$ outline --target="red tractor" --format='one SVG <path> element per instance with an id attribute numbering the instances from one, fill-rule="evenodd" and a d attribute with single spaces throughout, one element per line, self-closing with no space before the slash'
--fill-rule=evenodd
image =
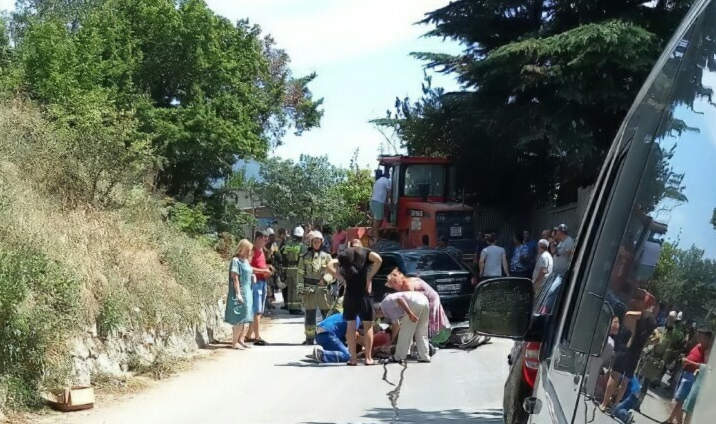
<path id="1" fill-rule="evenodd" d="M 456 170 L 451 160 L 446 158 L 403 156 L 379 156 L 379 166 L 385 171 L 389 171 L 392 180 L 391 197 L 382 228 L 393 228 L 398 231 L 402 248 L 416 248 L 423 245 L 424 235 L 429 247 L 435 247 L 440 239 L 445 240 L 447 244 L 461 250 L 467 258 L 474 253 L 474 244 L 473 209 L 458 200 L 458 190 Z"/>

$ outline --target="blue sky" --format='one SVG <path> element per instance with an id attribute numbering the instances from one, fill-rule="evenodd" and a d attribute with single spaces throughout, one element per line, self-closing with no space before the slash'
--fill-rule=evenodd
<path id="1" fill-rule="evenodd" d="M 420 96 L 423 77 L 423 64 L 408 55 L 414 51 L 434 51 L 456 53 L 460 51 L 460 45 L 449 40 L 421 38 L 431 27 L 413 24 L 428 12 L 448 4 L 449 0 L 363 0 L 359 2 L 346 0 L 206 0 L 208 5 L 217 13 L 233 20 L 248 18 L 274 37 L 278 47 L 285 49 L 291 57 L 291 67 L 296 77 L 315 72 L 319 75 L 310 87 L 317 99 L 323 96 L 325 113 L 320 128 L 307 132 L 301 138 L 287 133 L 283 144 L 272 153 L 284 158 L 297 159 L 301 154 L 326 155 L 333 164 L 344 166 L 348 164 L 354 151 L 359 148 L 359 165 L 374 167 L 379 148 L 384 138 L 368 121 L 385 115 L 385 111 L 392 108 L 396 96 L 416 98 Z M 434 74 L 433 85 L 451 90 L 459 87 L 452 77 Z M 0 0 L 0 9 L 11 9 L 15 0 Z"/>
<path id="2" fill-rule="evenodd" d="M 696 98 L 692 111 L 687 105 L 679 105 L 674 112 L 674 118 L 684 120 L 691 128 L 698 128 L 699 132 L 685 132 L 680 136 L 666 137 L 660 144 L 669 149 L 675 141 L 678 145 L 670 164 L 676 173 L 685 173 L 683 184 L 685 188 L 683 193 L 689 199 L 686 203 L 676 203 L 668 199 L 663 200 L 657 209 L 664 208 L 664 212 L 654 215 L 655 219 L 668 224 L 667 239 L 680 242 L 680 247 L 686 249 L 693 245 L 704 250 L 706 258 L 716 260 L 716 231 L 710 223 L 716 203 L 716 190 L 713 186 L 716 176 L 716 108 L 704 98 Z M 716 73 L 704 68 L 702 78 L 703 87 L 716 88 Z"/>

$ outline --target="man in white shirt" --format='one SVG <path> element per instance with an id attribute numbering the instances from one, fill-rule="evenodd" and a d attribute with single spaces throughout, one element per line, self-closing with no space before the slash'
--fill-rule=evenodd
<path id="1" fill-rule="evenodd" d="M 381 225 L 384 217 L 385 206 L 390 197 L 391 187 L 391 182 L 389 172 L 387 169 L 384 173 L 379 170 L 380 174 L 378 175 L 373 187 L 372 197 L 370 203 L 370 209 L 373 216 L 373 229 L 374 237 L 377 236 L 377 232 Z"/>
<path id="2" fill-rule="evenodd" d="M 532 278 L 535 293 L 539 292 L 543 284 L 552 272 L 553 270 L 553 260 L 552 256 L 549 252 L 549 241 L 545 239 L 540 239 L 538 243 L 538 255 Z"/>
<path id="3" fill-rule="evenodd" d="M 563 274 L 567 271 L 572 255 L 574 252 L 574 239 L 568 235 L 568 227 L 564 224 L 560 224 L 557 228 L 556 237 L 555 237 L 558 242 L 555 253 L 554 262 L 554 272 Z"/>
<path id="4" fill-rule="evenodd" d="M 509 269 L 504 248 L 500 247 L 496 245 L 496 237 L 494 233 L 486 234 L 486 240 L 489 245 L 481 251 L 480 256 L 479 269 L 481 278 L 484 279 L 500 277 L 504 275 L 509 277 Z"/>

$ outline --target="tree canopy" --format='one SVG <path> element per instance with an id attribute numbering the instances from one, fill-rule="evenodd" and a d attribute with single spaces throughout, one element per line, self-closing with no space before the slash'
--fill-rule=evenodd
<path id="1" fill-rule="evenodd" d="M 333 225 L 339 227 L 344 227 L 368 224 L 367 204 L 371 194 L 373 181 L 369 170 L 359 168 L 354 161 L 347 170 L 330 165 L 326 157 L 318 157 L 302 155 L 297 162 L 275 158 L 268 159 L 262 166 L 260 173 L 261 179 L 258 192 L 263 204 L 271 208 L 276 215 L 297 223 L 309 223 L 317 225 Z"/>
<path id="2" fill-rule="evenodd" d="M 375 120 L 380 125 L 392 127 L 411 153 L 452 155 L 457 159 L 469 189 L 476 192 L 480 203 L 513 204 L 571 201 L 576 199 L 576 188 L 593 182 L 620 123 L 659 53 L 691 3 L 684 1 L 646 3 L 642 1 L 534 1 L 460 0 L 428 13 L 422 23 L 436 25 L 427 35 L 457 40 L 465 47 L 461 55 L 419 52 L 413 56 L 425 61 L 428 68 L 456 76 L 463 89 L 457 92 L 447 92 L 431 86 L 429 78 L 423 86 L 423 96 L 416 101 L 397 99 L 394 109 L 383 119 Z"/>
<path id="3" fill-rule="evenodd" d="M 282 137 L 290 127 L 299 134 L 320 124 L 322 100 L 314 100 L 308 86 L 316 74 L 296 78 L 290 72 L 288 55 L 276 46 L 271 37 L 262 35 L 260 28 L 244 20 L 234 23 L 216 14 L 201 0 L 21 0 L 10 24 L 13 43 L 5 42 L 0 24 L 0 71 L 9 48 L 16 59 L 12 65 L 22 77 L 13 89 L 45 105 L 55 119 L 72 129 L 94 116 L 110 125 L 119 121 L 132 123 L 132 130 L 117 140 L 129 151 L 141 146 L 142 155 L 152 155 L 156 186 L 170 194 L 192 202 L 202 197 L 216 179 L 229 177 L 236 159 L 246 157 L 263 158 L 271 148 L 281 143 Z M 85 148 L 93 141 L 87 138 Z"/>
<path id="4" fill-rule="evenodd" d="M 653 277 L 646 288 L 652 292 L 655 296 L 666 304 L 684 311 L 687 316 L 694 318 L 707 316 L 716 306 L 713 300 L 716 295 L 716 262 L 705 257 L 704 251 L 693 246 L 687 249 L 679 248 L 678 243 L 664 242 L 660 254 Z"/>

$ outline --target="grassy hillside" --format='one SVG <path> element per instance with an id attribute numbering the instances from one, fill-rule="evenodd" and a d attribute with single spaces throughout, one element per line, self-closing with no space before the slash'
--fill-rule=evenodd
<path id="1" fill-rule="evenodd" d="M 162 330 L 186 328 L 198 318 L 202 306 L 215 301 L 224 291 L 225 264 L 208 242 L 185 235 L 166 222 L 164 205 L 158 197 L 149 194 L 145 184 L 107 177 L 101 170 L 116 167 L 110 158 L 98 163 L 98 155 L 84 154 L 82 142 L 45 119 L 41 110 L 27 102 L 15 100 L 0 105 L 0 341 L 0 406 L 15 408 L 36 404 L 38 390 L 65 380 L 69 371 L 66 342 L 75 333 L 96 323 L 100 336 L 114 331 L 151 328 Z"/>

